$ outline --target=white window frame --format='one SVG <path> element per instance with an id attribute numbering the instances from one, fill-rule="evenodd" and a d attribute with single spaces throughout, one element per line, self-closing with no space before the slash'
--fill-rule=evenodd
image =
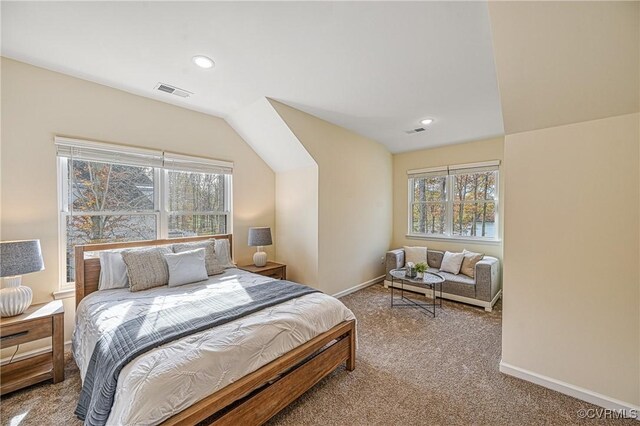
<path id="1" fill-rule="evenodd" d="M 231 170 L 231 172 L 224 173 L 225 196 L 225 211 L 221 212 L 216 211 L 196 212 L 187 211 L 181 212 L 168 212 L 168 204 L 169 192 L 168 187 L 168 169 L 163 166 L 152 166 L 154 175 L 154 211 L 124 211 L 76 212 L 80 215 L 94 214 L 109 215 L 156 215 L 156 239 L 168 239 L 169 213 L 186 214 L 203 214 L 222 215 L 226 216 L 226 233 L 232 233 L 233 227 L 232 172 L 234 163 L 230 162 L 179 155 L 182 159 L 189 160 L 196 164 L 215 164 L 222 169 Z M 67 282 L 67 219 L 70 214 L 68 206 L 69 188 L 68 165 L 69 158 L 64 156 L 57 156 L 57 185 L 58 207 L 59 287 L 59 291 L 53 293 L 55 297 L 71 296 L 76 283 Z M 110 147 L 121 152 L 140 152 L 138 148 L 130 148 L 96 142 L 55 137 L 56 144 L 72 144 L 77 146 L 98 147 L 106 150 Z M 207 173 L 205 170 L 183 170 L 188 172 Z M 162 156 L 178 157 L 178 155 L 161 152 Z"/>
<path id="2" fill-rule="evenodd" d="M 407 238 L 418 239 L 452 241 L 489 244 L 497 244 L 501 242 L 499 204 L 500 173 L 498 160 L 486 162 L 446 166 L 407 171 L 408 178 L 407 191 Z M 413 205 L 415 204 L 413 187 L 414 179 L 420 178 L 420 173 L 430 173 L 434 177 L 445 177 L 445 214 L 444 233 L 440 234 L 434 233 L 419 233 L 413 232 Z M 453 213 L 455 204 L 482 204 L 492 201 L 495 205 L 495 237 L 453 235 Z M 455 174 L 450 172 L 454 170 L 468 169 L 470 175 L 477 172 L 473 170 L 482 167 L 494 167 L 495 177 L 495 198 L 491 200 L 480 200 L 456 202 L 453 191 L 455 183 Z M 425 205 L 440 203 L 442 202 L 426 202 Z"/>

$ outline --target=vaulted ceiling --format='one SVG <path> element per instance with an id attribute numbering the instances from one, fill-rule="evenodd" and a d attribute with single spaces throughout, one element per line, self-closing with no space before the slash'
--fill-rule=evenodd
<path id="1" fill-rule="evenodd" d="M 499 135 L 504 132 L 493 57 L 487 4 L 482 2 L 299 2 L 2 2 L 2 55 L 206 113 L 228 117 L 265 96 L 280 101 L 383 143 L 393 152 L 405 151 Z M 195 93 L 186 99 L 153 90 L 159 81 Z M 191 57 L 198 54 L 209 56 L 217 63 L 214 69 L 204 70 L 193 66 Z M 409 135 L 404 131 L 420 127 L 422 118 L 434 118 L 434 123 L 423 132 Z"/>
<path id="2" fill-rule="evenodd" d="M 640 2 L 273 2 L 26 2 L 2 2 L 2 55 L 176 105 L 227 118 L 246 138 L 268 125 L 253 122 L 249 110 L 266 98 L 272 98 L 385 144 L 393 152 L 409 151 L 639 111 L 640 103 Z M 185 99 L 153 89 L 160 81 L 194 93 Z M 199 54 L 214 58 L 216 67 L 208 70 L 197 68 L 190 59 Z M 418 128 L 423 117 L 435 120 L 424 132 L 409 134 L 405 131 Z"/>

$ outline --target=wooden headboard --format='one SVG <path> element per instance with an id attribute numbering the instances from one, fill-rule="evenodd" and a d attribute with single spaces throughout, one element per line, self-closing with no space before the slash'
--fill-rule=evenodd
<path id="1" fill-rule="evenodd" d="M 87 295 L 98 290 L 98 285 L 100 273 L 100 262 L 98 257 L 93 257 L 85 259 L 85 253 L 107 250 L 165 245 L 177 243 L 185 243 L 205 240 L 210 239 L 229 239 L 230 253 L 233 253 L 232 246 L 232 234 L 223 234 L 221 235 L 214 235 L 167 239 L 139 241 L 83 245 L 74 247 L 75 253 L 75 284 L 76 306 Z"/>

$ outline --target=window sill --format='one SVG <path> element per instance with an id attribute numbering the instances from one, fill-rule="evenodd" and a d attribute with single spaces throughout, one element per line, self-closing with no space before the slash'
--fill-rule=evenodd
<path id="1" fill-rule="evenodd" d="M 65 286 L 56 291 L 53 292 L 53 294 L 54 300 L 58 300 L 62 299 L 71 298 L 75 296 L 75 287 L 73 286 Z"/>
<path id="2" fill-rule="evenodd" d="M 438 241 L 444 241 L 453 242 L 474 244 L 487 245 L 502 245 L 502 239 L 477 239 L 461 237 L 439 236 L 432 235 L 428 235 L 406 234 L 406 238 L 411 239 L 425 240 Z"/>

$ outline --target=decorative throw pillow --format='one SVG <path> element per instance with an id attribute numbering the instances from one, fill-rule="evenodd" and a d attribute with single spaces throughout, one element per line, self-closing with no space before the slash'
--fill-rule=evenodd
<path id="1" fill-rule="evenodd" d="M 215 251 L 219 266 L 223 268 L 235 268 L 236 266 L 231 259 L 230 248 L 228 239 L 215 239 Z"/>
<path id="2" fill-rule="evenodd" d="M 214 275 L 223 273 L 224 269 L 220 264 L 215 252 L 215 242 L 214 238 L 209 240 L 190 243 L 179 243 L 172 246 L 174 253 L 179 253 L 196 249 L 201 248 L 205 249 L 205 263 L 208 276 L 209 275 Z"/>
<path id="3" fill-rule="evenodd" d="M 182 285 L 207 280 L 208 276 L 205 264 L 206 252 L 206 248 L 201 248 L 193 250 L 176 253 L 163 254 L 167 263 L 169 274 L 169 278 L 168 283 L 169 287 L 181 286 Z"/>
<path id="4" fill-rule="evenodd" d="M 440 271 L 447 272 L 454 274 L 459 274 L 462 263 L 464 259 L 464 252 L 454 253 L 447 251 L 444 254 L 440 268 Z"/>
<path id="5" fill-rule="evenodd" d="M 466 249 L 463 250 L 464 258 L 459 272 L 470 277 L 474 279 L 475 273 L 475 267 L 478 262 L 484 258 L 484 254 L 467 251 Z"/>
<path id="6" fill-rule="evenodd" d="M 411 261 L 414 265 L 422 262 L 427 264 L 427 247 L 413 247 L 405 246 L 403 247 L 405 254 L 405 264 Z"/>
<path id="7" fill-rule="evenodd" d="M 133 292 L 139 291 L 168 284 L 169 276 L 168 267 L 163 255 L 168 254 L 172 252 L 169 247 L 154 247 L 154 248 L 135 250 L 126 250 L 122 252 L 122 258 L 127 267 L 127 272 L 129 280 L 129 289 Z"/>
<path id="8" fill-rule="evenodd" d="M 127 268 L 122 258 L 122 250 L 117 250 L 113 251 L 100 251 L 99 253 L 100 265 L 99 290 L 106 290 L 111 289 L 124 288 L 128 286 Z"/>

